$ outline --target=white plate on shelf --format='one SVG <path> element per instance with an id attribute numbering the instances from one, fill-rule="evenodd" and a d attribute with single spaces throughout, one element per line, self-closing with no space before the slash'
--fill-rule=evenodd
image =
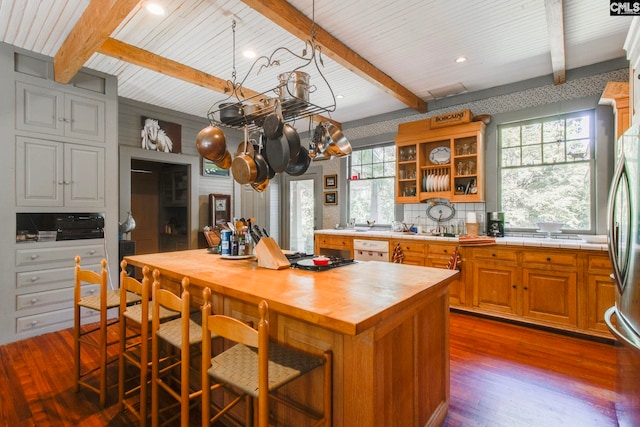
<path id="1" fill-rule="evenodd" d="M 430 161 L 435 164 L 448 164 L 450 161 L 450 149 L 447 147 L 437 147 L 430 152 L 429 157 Z"/>
<path id="2" fill-rule="evenodd" d="M 220 257 L 221 259 L 234 260 L 238 260 L 251 259 L 255 257 L 255 255 L 221 255 Z"/>

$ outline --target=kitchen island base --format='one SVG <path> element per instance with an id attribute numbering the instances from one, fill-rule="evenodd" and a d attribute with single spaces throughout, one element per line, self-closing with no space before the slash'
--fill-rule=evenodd
<path id="1" fill-rule="evenodd" d="M 213 291 L 213 311 L 258 324 L 257 303 L 264 298 L 269 304 L 269 320 L 272 339 L 310 353 L 321 354 L 326 350 L 333 351 L 333 425 L 337 427 L 369 426 L 438 426 L 443 423 L 447 413 L 449 398 L 449 308 L 448 283 L 457 276 L 455 271 L 377 262 L 359 263 L 330 271 L 318 273 L 295 270 L 270 270 L 258 268 L 254 261 L 212 262 L 213 258 L 210 254 L 205 263 L 196 260 L 206 252 L 196 251 L 126 257 L 129 264 L 159 269 L 165 286 L 174 287 L 186 275 L 194 286 L 207 286 Z M 284 387 L 283 394 L 321 414 L 323 400 L 322 369 L 317 370 Z M 273 421 L 282 426 L 306 426 L 312 423 L 284 406 L 272 405 Z"/>

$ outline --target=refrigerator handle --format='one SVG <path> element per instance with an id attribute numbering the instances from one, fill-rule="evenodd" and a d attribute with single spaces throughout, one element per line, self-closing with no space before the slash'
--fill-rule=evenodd
<path id="1" fill-rule="evenodd" d="M 634 339 L 633 333 L 620 316 L 617 316 L 617 310 L 615 306 L 613 306 L 606 310 L 604 316 L 604 320 L 611 333 L 614 335 L 617 340 L 625 344 L 640 353 L 640 342 L 638 339 Z M 616 314 L 617 322 L 617 326 L 613 324 L 612 316 Z"/>
<path id="2" fill-rule="evenodd" d="M 614 216 L 615 212 L 614 213 L 616 195 L 625 170 L 624 163 L 624 156 L 621 156 L 617 165 L 610 189 L 608 201 L 608 226 L 609 232 L 608 247 L 609 257 L 613 268 L 616 285 L 619 291 L 622 291 L 621 274 L 617 259 L 619 255 L 618 251 L 619 231 L 619 224 L 616 223 Z"/>

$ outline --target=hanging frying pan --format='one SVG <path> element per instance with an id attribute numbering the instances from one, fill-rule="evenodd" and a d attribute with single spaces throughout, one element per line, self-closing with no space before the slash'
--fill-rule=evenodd
<path id="1" fill-rule="evenodd" d="M 276 99 L 274 111 L 268 114 L 265 118 L 263 124 L 263 129 L 265 134 L 269 140 L 279 139 L 282 135 L 284 123 L 279 101 Z"/>
<path id="2" fill-rule="evenodd" d="M 311 159 L 307 150 L 305 147 L 300 147 L 299 153 L 297 157 L 295 162 L 291 163 L 287 166 L 286 171 L 289 175 L 294 176 L 299 176 L 305 173 L 310 165 Z"/>

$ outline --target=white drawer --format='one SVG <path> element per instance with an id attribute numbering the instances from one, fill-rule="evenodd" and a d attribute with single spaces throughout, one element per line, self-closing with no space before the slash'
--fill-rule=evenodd
<path id="1" fill-rule="evenodd" d="M 70 266 L 74 266 L 74 262 L 75 256 L 79 255 L 83 260 L 83 265 L 89 262 L 94 263 L 104 256 L 104 246 L 99 244 L 97 245 L 74 246 L 53 248 L 25 249 L 20 249 L 16 250 L 16 266 L 20 266 L 39 265 L 43 263 L 64 262 Z"/>
<path id="2" fill-rule="evenodd" d="M 16 273 L 16 286 L 18 289 L 30 286 L 45 286 L 49 288 L 58 287 L 66 287 L 72 285 L 74 281 L 74 267 L 66 267 L 62 268 L 50 269 L 42 270 L 38 270 Z M 83 263 L 81 268 L 92 270 L 96 272 L 100 272 L 101 266 L 100 264 L 85 265 Z"/>
<path id="3" fill-rule="evenodd" d="M 73 300 L 74 286 L 66 288 L 20 295 L 17 296 L 16 301 L 16 310 L 18 311 L 39 308 L 56 305 L 60 306 L 57 308 L 72 307 L 73 305 Z M 85 297 L 99 292 L 99 285 L 85 285 L 82 289 L 82 296 Z"/>
<path id="4" fill-rule="evenodd" d="M 62 329 L 73 326 L 73 307 L 63 309 L 16 318 L 16 333 L 29 335 L 33 332 L 44 330 L 52 331 Z M 99 322 L 99 312 L 94 310 L 86 309 L 82 309 L 81 319 L 83 324 Z"/>
<path id="5" fill-rule="evenodd" d="M 58 325 L 58 329 L 62 329 L 64 322 L 72 326 L 73 320 L 73 307 L 64 309 L 40 314 L 28 316 L 20 317 L 16 319 L 16 333 L 20 334 L 45 329 L 50 329 Z"/>

